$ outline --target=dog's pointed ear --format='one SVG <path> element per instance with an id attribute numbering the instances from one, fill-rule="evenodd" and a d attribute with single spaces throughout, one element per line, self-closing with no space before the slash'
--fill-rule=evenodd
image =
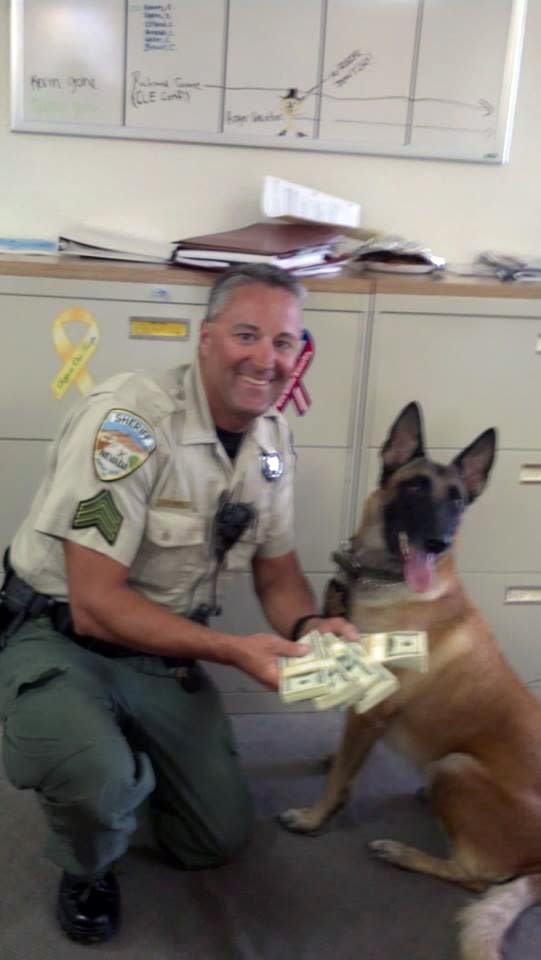
<path id="1" fill-rule="evenodd" d="M 494 462 L 496 449 L 496 432 L 495 428 L 489 428 L 481 434 L 451 462 L 458 469 L 464 481 L 470 503 L 478 497 L 484 489 Z"/>
<path id="2" fill-rule="evenodd" d="M 416 402 L 410 402 L 401 412 L 393 424 L 381 450 L 382 469 L 380 481 L 382 485 L 394 471 L 414 459 L 424 456 L 424 446 L 423 429 L 421 409 Z"/>

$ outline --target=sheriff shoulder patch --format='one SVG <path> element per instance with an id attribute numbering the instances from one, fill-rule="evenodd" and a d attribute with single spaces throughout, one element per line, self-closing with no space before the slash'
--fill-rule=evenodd
<path id="1" fill-rule="evenodd" d="M 156 447 L 155 437 L 149 424 L 140 417 L 128 411 L 120 409 L 114 409 L 109 411 L 98 428 L 94 445 L 94 464 L 97 475 L 103 481 L 109 482 L 125 477 L 132 473 L 145 462 Z"/>
<path id="2" fill-rule="evenodd" d="M 115 543 L 123 521 L 123 516 L 116 506 L 111 492 L 102 490 L 93 497 L 79 502 L 72 521 L 72 529 L 79 529 L 95 527 L 111 546 Z"/>

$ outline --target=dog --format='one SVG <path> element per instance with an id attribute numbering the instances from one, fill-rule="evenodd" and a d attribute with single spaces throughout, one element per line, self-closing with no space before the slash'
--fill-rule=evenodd
<path id="1" fill-rule="evenodd" d="M 381 450 L 382 467 L 379 487 L 367 498 L 358 530 L 344 554 L 334 555 L 341 569 L 327 586 L 324 614 L 345 616 L 363 632 L 423 629 L 428 634 L 429 664 L 427 673 L 396 670 L 401 688 L 365 715 L 349 709 L 341 744 L 332 761 L 323 794 L 314 807 L 288 810 L 279 816 L 283 826 L 295 832 L 314 833 L 346 801 L 351 783 L 373 744 L 382 737 L 426 772 L 428 797 L 451 842 L 449 859 L 436 857 L 394 840 L 376 840 L 369 845 L 377 856 L 397 866 L 442 878 L 486 895 L 461 913 L 461 947 L 463 960 L 500 960 L 504 934 L 523 910 L 541 900 L 541 704 L 520 681 L 498 649 L 486 622 L 470 601 L 455 571 L 454 548 L 464 510 L 484 489 L 495 458 L 496 432 L 492 427 L 480 435 L 448 465 L 440 465 L 425 454 L 421 409 L 414 401 L 397 416 Z"/>

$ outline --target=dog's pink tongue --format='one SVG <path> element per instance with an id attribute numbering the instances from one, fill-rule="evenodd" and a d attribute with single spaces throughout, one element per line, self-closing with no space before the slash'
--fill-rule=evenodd
<path id="1" fill-rule="evenodd" d="M 426 592 L 432 585 L 434 577 L 434 556 L 410 547 L 409 553 L 404 562 L 404 578 L 412 591 L 420 593 Z"/>

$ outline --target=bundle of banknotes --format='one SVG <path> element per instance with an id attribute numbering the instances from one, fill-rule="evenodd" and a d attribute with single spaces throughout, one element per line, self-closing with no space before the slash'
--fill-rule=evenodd
<path id="1" fill-rule="evenodd" d="M 359 643 L 345 641 L 335 635 L 314 630 L 302 638 L 302 643 L 310 647 L 309 653 L 301 657 L 279 657 L 280 678 L 279 695 L 286 704 L 310 699 L 316 709 L 321 710 L 336 707 L 346 708 L 352 706 L 357 713 L 367 712 L 398 689 L 400 684 L 391 669 L 402 669 L 424 671 L 428 670 L 427 634 L 423 631 L 398 631 L 386 633 L 361 634 Z"/>

